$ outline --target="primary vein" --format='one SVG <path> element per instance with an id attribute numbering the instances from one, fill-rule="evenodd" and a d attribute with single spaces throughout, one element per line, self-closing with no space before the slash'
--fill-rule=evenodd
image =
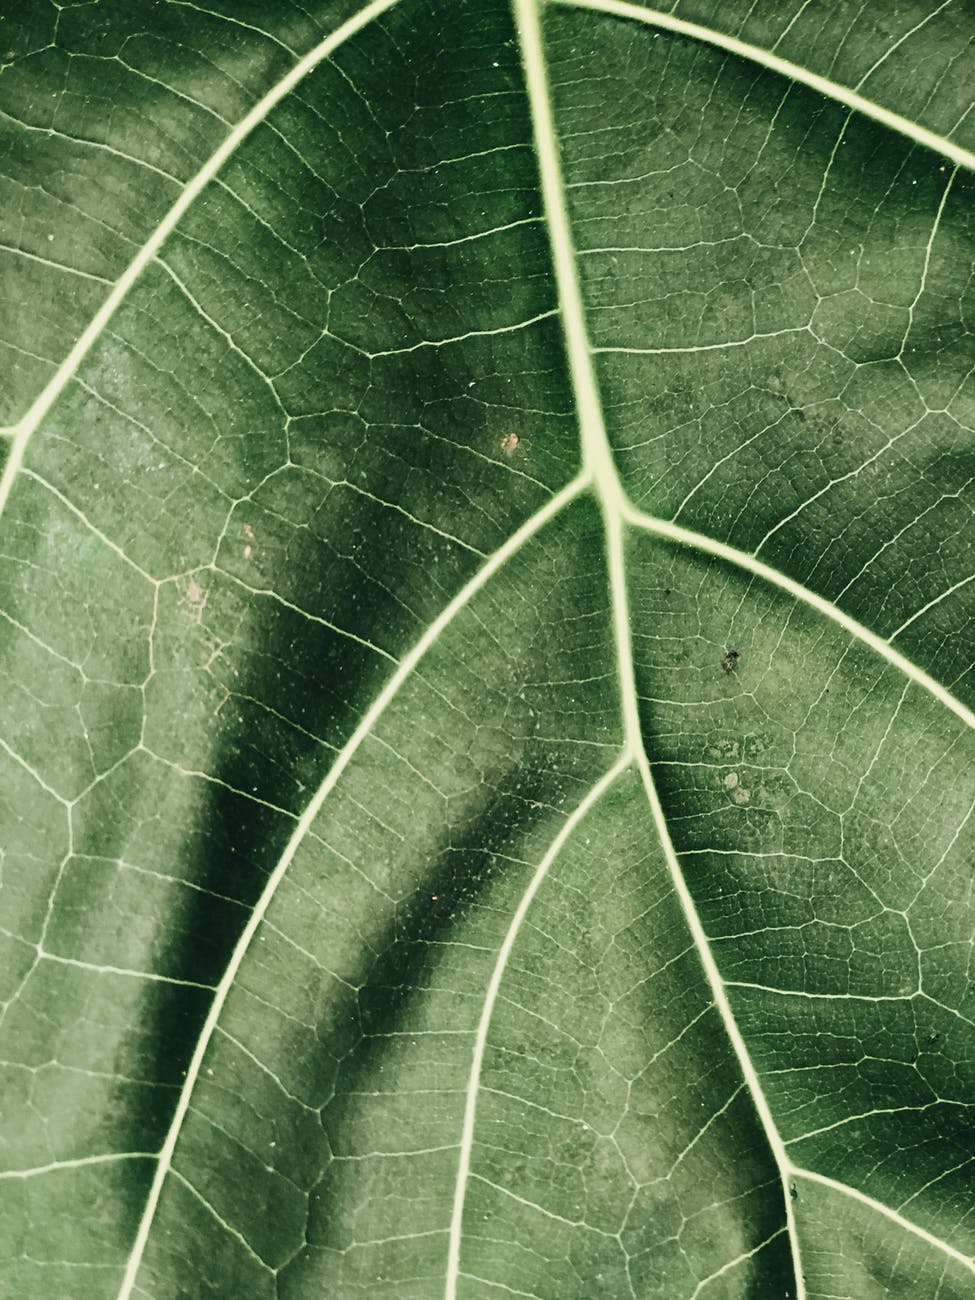
<path id="1" fill-rule="evenodd" d="M 777 586 L 840 624 L 925 689 L 970 726 L 975 726 L 975 715 L 895 649 L 826 600 L 752 556 L 636 510 L 625 496 L 607 436 L 582 303 L 576 258 L 566 208 L 536 0 L 514 0 L 571 377 L 579 414 L 584 467 L 581 474 L 524 523 L 456 595 L 405 657 L 363 717 L 300 818 L 230 958 L 198 1040 L 162 1150 L 118 1299 L 131 1296 L 181 1128 L 208 1048 L 247 951 L 296 852 L 336 783 L 399 689 L 457 614 L 511 557 L 571 501 L 591 486 L 597 496 L 604 518 L 625 739 L 624 752 L 568 818 L 526 888 L 498 954 L 475 1039 L 451 1224 L 447 1277 L 447 1300 L 454 1296 L 459 1270 L 464 1194 L 470 1170 L 478 1089 L 491 1016 L 508 960 L 527 910 L 566 840 L 605 791 L 632 762 L 639 767 L 649 805 L 679 897 L 715 999 L 783 1178 L 792 1170 L 736 1022 L 692 898 L 684 882 L 653 780 L 640 728 L 626 588 L 624 529 L 628 524 L 724 560 Z M 373 0 L 301 60 L 234 129 L 183 191 L 118 281 L 63 363 L 16 428 L 0 486 L 0 509 L 2 513 L 32 437 L 128 293 L 196 198 L 246 137 L 296 84 L 344 41 L 398 1 Z M 565 3 L 649 22 L 741 54 L 819 90 L 828 85 L 834 97 L 901 131 L 906 120 L 771 54 L 681 20 L 617 0 L 561 0 Z M 975 156 L 909 122 L 911 138 L 975 169 Z M 818 1175 L 805 1175 L 875 1205 L 852 1189 Z M 795 1248 L 791 1208 L 786 1194 L 786 1215 Z"/>
<path id="2" fill-rule="evenodd" d="M 780 1178 L 798 1300 L 805 1295 L 800 1247 L 789 1187 L 790 1178 L 801 1173 L 879 1210 L 973 1269 L 972 1262 L 946 1243 L 849 1186 L 796 1167 L 789 1158 L 756 1069 L 733 1012 L 695 902 L 686 883 L 653 778 L 641 730 L 633 660 L 625 564 L 624 529 L 629 525 L 723 560 L 783 590 L 835 622 L 931 694 L 968 726 L 975 726 L 975 715 L 948 691 L 881 638 L 822 597 L 751 555 L 635 509 L 623 490 L 605 427 L 578 277 L 577 262 L 567 209 L 539 18 L 539 0 L 513 0 L 533 124 L 545 215 L 548 226 L 572 385 L 578 408 L 583 458 L 604 518 L 625 741 L 622 763 L 634 761 L 639 769 L 651 814 L 686 921 L 717 1008 L 764 1131 Z M 911 128 L 906 134 L 966 166 L 975 167 L 975 157 L 849 92 L 741 42 L 619 0 L 559 0 L 659 25 L 750 57 L 761 55 L 759 62 L 818 89 L 896 129 Z M 446 1298 L 452 1300 L 459 1262 L 463 1195 L 459 1191 L 452 1226 Z M 474 1118 L 470 1093 L 465 1121 L 463 1177 L 468 1178 Z M 493 1002 L 508 954 L 497 963 L 489 1001 Z M 521 918 L 541 880 L 535 877 L 516 914 Z M 479 1040 L 486 1035 L 490 1010 L 485 1008 Z M 513 943 L 518 927 L 514 921 L 503 948 Z M 480 1073 L 481 1062 L 476 1052 L 472 1080 Z"/>
<path id="3" fill-rule="evenodd" d="M 601 507 L 606 533 L 607 566 L 611 590 L 621 708 L 624 726 L 624 759 L 639 768 L 651 815 L 686 922 L 742 1076 L 749 1089 L 780 1178 L 784 1220 L 788 1224 L 798 1300 L 805 1296 L 799 1248 L 787 1183 L 791 1167 L 770 1108 L 731 1006 L 695 904 L 681 870 L 652 776 L 640 725 L 627 591 L 623 530 L 631 513 L 606 432 L 578 278 L 577 261 L 567 208 L 544 51 L 538 0 L 515 0 L 515 11 L 534 132 L 543 197 L 573 388 L 577 402 L 583 458 Z M 454 1300 L 451 1278 L 460 1266 L 451 1254 L 445 1300 Z"/>

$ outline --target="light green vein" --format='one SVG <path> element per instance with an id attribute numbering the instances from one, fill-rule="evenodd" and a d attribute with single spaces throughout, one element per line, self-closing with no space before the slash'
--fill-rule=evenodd
<path id="1" fill-rule="evenodd" d="M 533 874 L 514 913 L 498 953 L 485 997 L 475 1037 L 467 1090 L 449 1239 L 444 1300 L 456 1300 L 461 1254 L 463 1219 L 467 1188 L 471 1177 L 471 1159 L 484 1058 L 491 1021 L 508 962 L 531 904 L 562 849 L 573 833 L 603 795 L 631 764 L 633 756 L 626 750 L 610 770 L 595 784 L 566 820 Z M 534 1205 L 542 1213 L 549 1213 Z M 502 1189 L 508 1195 L 515 1195 Z"/>
<path id="2" fill-rule="evenodd" d="M 505 542 L 454 597 L 405 656 L 364 715 L 301 816 L 233 950 L 200 1033 L 160 1155 L 117 1300 L 130 1300 L 167 1176 L 172 1171 L 175 1149 L 207 1051 L 244 959 L 295 856 L 332 790 L 399 690 L 460 611 L 524 545 L 587 487 L 587 479 L 580 475 L 554 496 Z"/>
<path id="3" fill-rule="evenodd" d="M 674 15 L 622 0 L 554 0 L 564 7 L 584 9 L 638 22 L 710 45 L 761 66 L 809 88 L 836 102 L 841 103 L 918 144 L 954 161 L 959 166 L 975 170 L 975 153 L 870 100 L 856 91 L 769 51 L 712 28 L 678 18 Z"/>
<path id="4" fill-rule="evenodd" d="M 899 1212 L 850 1186 L 818 1173 L 797 1167 L 792 1172 L 794 1177 L 814 1182 L 839 1194 L 848 1197 L 896 1224 L 900 1228 L 919 1238 L 942 1252 L 964 1267 L 970 1273 L 975 1274 L 975 1262 L 942 1239 L 902 1216 Z"/>
<path id="5" fill-rule="evenodd" d="M 931 695 L 969 727 L 975 728 L 975 714 L 947 689 L 882 638 L 825 598 L 752 555 L 697 532 L 649 515 L 637 509 L 627 501 L 622 501 L 621 509 L 628 523 L 678 544 L 722 560 L 782 590 L 840 626 L 853 637 L 867 645 L 878 655 Z"/>
<path id="6" fill-rule="evenodd" d="M 373 0 L 322 41 L 294 66 L 251 110 L 228 134 L 221 145 L 188 183 L 117 281 L 100 308 L 48 383 L 15 428 L 9 454 L 0 481 L 0 515 L 4 509 L 34 433 L 77 371 L 120 305 L 188 210 L 246 138 L 303 79 L 347 40 L 396 4 L 399 0 Z"/>

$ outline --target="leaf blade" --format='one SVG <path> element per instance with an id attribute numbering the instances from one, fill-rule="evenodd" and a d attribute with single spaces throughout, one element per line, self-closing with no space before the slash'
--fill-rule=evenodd
<path id="1" fill-rule="evenodd" d="M 651 350 L 680 377 L 664 320 L 625 301 L 639 268 L 602 300 L 594 259 L 627 253 L 667 259 L 647 212 L 623 204 L 640 240 L 588 240 L 585 131 L 574 131 L 559 48 L 565 19 L 597 50 L 650 48 L 594 15 L 546 14 L 558 75 L 552 120 L 544 75 L 529 66 L 526 98 L 503 6 L 424 17 L 406 3 L 349 42 L 324 81 L 309 78 L 252 132 L 179 223 L 48 416 L 7 505 L 16 558 L 8 588 L 17 705 L 8 707 L 15 891 L 6 1033 L 25 1116 L 29 1080 L 51 1138 L 27 1123 L 18 1145 L 48 1206 L 82 1187 L 102 1218 L 86 1253 L 69 1216 L 56 1216 L 21 1289 L 114 1294 L 139 1212 L 143 1220 L 122 1288 L 298 1295 L 322 1289 L 423 1295 L 507 1288 L 541 1295 L 599 1284 L 635 1294 L 738 1294 L 790 1278 L 810 1296 L 837 1284 L 837 1226 L 847 1277 L 869 1286 L 886 1276 L 876 1245 L 895 1224 L 912 1242 L 888 1284 L 964 1285 L 963 1166 L 951 1171 L 948 1147 L 965 1141 L 963 983 L 965 782 L 953 768 L 967 709 L 926 670 L 949 663 L 926 628 L 919 668 L 883 638 L 959 609 L 963 579 L 860 620 L 867 584 L 847 598 L 775 554 L 758 560 L 714 510 L 724 458 L 684 488 L 678 523 L 656 508 L 655 457 L 621 438 L 619 379 L 602 342 L 609 321 L 663 332 Z M 941 206 L 919 246 L 919 286 L 897 289 L 929 333 L 960 230 L 949 183 L 930 177 L 925 196 Z M 770 717 L 768 758 L 702 762 L 699 745 L 732 738 L 752 717 Z M 642 943 L 620 958 L 615 871 L 621 841 Z M 870 1153 L 904 1146 L 911 1133 L 927 1144 L 915 1175 L 868 1168 Z M 920 347 L 908 370 L 932 402 L 953 372 Z M 548 266 L 526 100 L 548 121 L 535 135 L 557 272 Z M 909 997 L 897 983 L 911 959 L 896 914 L 916 937 L 926 983 Z M 63 720 L 66 742 L 53 754 L 35 725 L 37 700 Z M 824 1002 L 834 1034 L 827 1070 L 806 1031 Z M 906 1053 L 905 1012 L 947 1043 Z M 891 1077 L 881 1079 L 850 1057 L 858 1024 L 867 1046 Z M 836 817 L 854 827 L 855 870 L 833 846 Z M 812 1189 L 854 1199 L 861 1218 L 813 1203 Z M 143 1151 L 164 1148 L 146 1210 Z M 415 77 L 412 119 L 387 68 Z M 887 367 L 891 396 L 874 423 L 893 420 L 903 383 Z M 932 516 L 954 564 L 951 506 Z M 582 477 L 574 438 L 572 383 L 585 432 Z M 556 295 L 570 342 L 566 368 L 552 310 Z M 62 574 L 79 614 L 58 622 Z M 603 87 L 605 129 L 627 105 Z M 633 1001 L 645 982 L 662 991 L 663 1005 Z M 682 1069 L 688 1094 L 658 1109 Z M 84 587 L 87 568 L 105 579 L 103 600 Z M 599 907 L 581 902 L 602 867 Z M 588 986 L 593 969 L 617 987 L 613 995 Z M 587 1088 L 620 1120 L 610 1132 Z M 863 735 L 838 735 L 840 717 L 856 718 Z M 746 147 L 744 117 L 723 143 Z M 833 192 L 831 159 L 816 203 Z M 653 828 L 663 851 L 640 854 Z M 644 919 L 641 890 L 660 893 Z"/>

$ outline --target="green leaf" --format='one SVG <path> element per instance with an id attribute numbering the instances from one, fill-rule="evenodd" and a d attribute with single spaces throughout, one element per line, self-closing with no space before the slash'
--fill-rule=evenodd
<path id="1" fill-rule="evenodd" d="M 594 1297 L 969 1297 L 975 1292 L 972 657 L 972 57 L 962 5 L 678 4 L 670 14 L 615 0 L 290 3 L 103 1 L 66 7 L 6 4 L 2 21 L 4 361 L 0 969 L 0 1279 L 12 1297 Z"/>

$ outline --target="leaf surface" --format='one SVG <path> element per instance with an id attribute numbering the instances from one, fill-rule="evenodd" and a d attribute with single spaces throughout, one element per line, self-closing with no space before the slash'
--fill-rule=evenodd
<path id="1" fill-rule="evenodd" d="M 609 0 L 552 5 L 373 3 L 88 5 L 54 12 L 9 7 L 0 93 L 5 146 L 3 581 L 0 1271 L 12 1296 L 383 1296 L 863 1297 L 972 1295 L 973 1017 L 971 555 L 971 165 L 961 4 L 897 9 L 680 5 L 671 14 Z"/>

